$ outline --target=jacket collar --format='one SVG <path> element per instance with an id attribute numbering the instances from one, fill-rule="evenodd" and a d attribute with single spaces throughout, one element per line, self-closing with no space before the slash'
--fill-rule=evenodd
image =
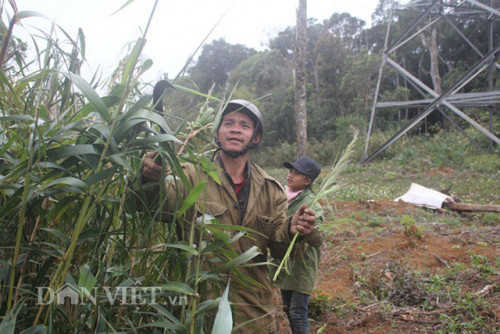
<path id="1" fill-rule="evenodd" d="M 215 159 L 215 164 L 218 170 L 219 178 L 222 185 L 226 190 L 235 203 L 239 203 L 234 189 L 234 184 L 231 177 L 226 170 L 223 161 L 218 154 Z M 247 161 L 245 169 L 246 173 L 245 183 L 250 183 L 253 176 L 252 175 L 251 163 Z"/>
<path id="2" fill-rule="evenodd" d="M 310 187 L 307 187 L 299 194 L 290 202 L 289 201 L 289 206 L 290 206 L 294 203 L 298 201 L 300 201 L 305 197 L 309 195 L 312 191 L 311 191 Z"/>

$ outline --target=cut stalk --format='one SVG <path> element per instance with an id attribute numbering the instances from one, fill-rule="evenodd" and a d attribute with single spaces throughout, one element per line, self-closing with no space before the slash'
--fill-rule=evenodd
<path id="1" fill-rule="evenodd" d="M 289 258 L 294 245 L 299 234 L 300 233 L 296 232 L 284 256 L 273 278 L 273 281 L 276 281 L 278 276 L 281 271 L 284 266 L 285 268 L 285 273 L 290 274 L 289 262 Z"/>

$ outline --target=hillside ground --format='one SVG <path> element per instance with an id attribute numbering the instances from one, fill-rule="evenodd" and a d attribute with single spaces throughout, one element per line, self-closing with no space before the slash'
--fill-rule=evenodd
<path id="1" fill-rule="evenodd" d="M 417 169 L 386 162 L 380 162 L 369 166 L 353 168 L 341 177 L 342 188 L 330 202 L 328 218 L 332 225 L 327 229 L 317 284 L 309 305 L 309 315 L 313 333 L 497 333 L 500 329 L 500 279 L 499 275 L 500 257 L 500 214 L 484 212 L 461 213 L 449 210 L 432 210 L 392 200 L 408 191 L 412 181 L 436 190 L 448 189 L 463 202 L 479 204 L 500 204 L 500 165 L 497 155 L 483 158 L 490 163 L 488 168 L 460 168 L 433 167 Z M 288 333 L 288 324 L 283 311 L 278 311 L 280 333 Z M 287 170 L 277 169 L 271 172 L 283 182 Z M 277 291 L 275 300 L 277 305 L 280 301 Z"/>

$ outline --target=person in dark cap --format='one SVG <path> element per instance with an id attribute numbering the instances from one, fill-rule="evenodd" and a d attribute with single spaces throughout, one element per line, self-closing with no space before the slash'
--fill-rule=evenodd
<path id="1" fill-rule="evenodd" d="M 291 268 L 290 275 L 283 271 L 279 275 L 274 284 L 280 288 L 284 310 L 288 318 L 293 334 L 309 333 L 310 332 L 307 314 L 308 302 L 314 287 L 320 260 L 320 247 L 322 243 L 322 239 L 320 233 L 315 229 L 313 232 L 303 238 L 302 242 L 299 242 L 295 251 L 295 255 L 291 262 Z M 282 165 L 290 170 L 287 179 L 286 194 L 288 201 L 288 214 L 291 214 L 304 204 L 310 207 L 313 201 L 315 196 L 311 188 L 314 181 L 321 172 L 320 166 L 312 159 L 308 157 L 298 159 L 296 162 L 286 162 Z M 316 215 L 316 222 L 323 220 L 323 211 L 320 205 L 316 203 L 312 208 Z M 271 279 L 273 278 L 276 267 L 271 267 Z M 279 266 L 280 260 L 272 260 L 277 265 Z"/>

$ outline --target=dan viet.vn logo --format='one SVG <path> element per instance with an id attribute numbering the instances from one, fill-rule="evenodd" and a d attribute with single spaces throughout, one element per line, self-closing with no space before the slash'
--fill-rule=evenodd
<path id="1" fill-rule="evenodd" d="M 170 292 L 165 290 L 160 287 L 105 287 L 88 289 L 84 287 L 76 287 L 67 283 L 60 288 L 55 290 L 49 287 L 37 287 L 37 305 L 61 304 L 82 305 L 87 303 L 98 304 L 108 303 L 112 305 L 116 304 L 125 305 L 150 305 L 154 304 L 169 305 L 188 305 L 187 295 L 174 295 Z"/>

